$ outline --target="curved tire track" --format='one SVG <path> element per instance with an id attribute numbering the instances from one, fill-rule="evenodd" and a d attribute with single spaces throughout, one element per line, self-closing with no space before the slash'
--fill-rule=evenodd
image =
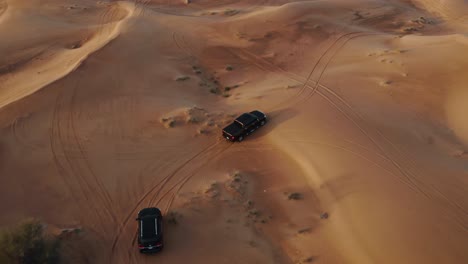
<path id="1" fill-rule="evenodd" d="M 88 156 L 84 150 L 82 144 L 79 139 L 75 125 L 76 102 L 76 90 L 77 86 L 75 86 L 72 92 L 70 104 L 70 108 L 69 115 L 68 119 L 70 123 L 71 132 L 75 145 L 78 149 L 84 164 L 84 166 L 95 183 L 98 188 L 100 193 L 102 193 L 103 197 L 102 199 L 105 207 L 109 214 L 112 218 L 115 223 L 116 220 L 115 215 L 110 211 L 114 206 L 113 200 L 109 192 L 94 171 L 91 166 Z"/>
<path id="2" fill-rule="evenodd" d="M 198 152 L 194 155 L 179 165 L 174 170 L 174 171 L 165 177 L 143 194 L 137 202 L 131 209 L 124 219 L 124 220 L 120 225 L 116 235 L 113 240 L 112 244 L 111 253 L 111 264 L 112 262 L 113 256 L 122 235 L 130 220 L 132 216 L 136 214 L 138 210 L 140 205 L 144 203 L 147 198 L 151 196 L 150 201 L 159 194 L 166 184 L 176 175 L 189 164 L 193 161 L 199 157 L 203 157 L 210 153 L 210 150 L 218 145 L 220 143 L 219 141 L 210 145 Z M 154 194 L 152 193 L 157 192 Z"/>
<path id="3" fill-rule="evenodd" d="M 257 57 L 253 54 L 249 55 L 256 57 L 253 64 L 257 65 L 261 64 L 260 69 L 276 73 L 281 73 L 293 80 L 303 83 L 303 86 L 313 91 L 313 93 L 309 93 L 307 100 L 316 92 L 323 98 L 328 101 L 331 105 L 341 113 L 361 131 L 381 152 L 392 164 L 399 172 L 402 176 L 399 180 L 413 190 L 427 198 L 432 199 L 430 194 L 419 185 L 425 185 L 422 187 L 428 187 L 423 183 L 422 183 L 414 173 L 400 165 L 401 162 L 397 162 L 393 157 L 392 159 L 385 150 L 369 132 L 365 129 L 341 107 L 324 93 L 317 89 L 322 88 L 332 96 L 337 99 L 354 115 L 358 117 L 357 119 L 361 122 L 365 122 L 365 120 L 352 106 L 332 89 L 325 86 L 314 80 L 315 85 L 311 86 L 304 81 L 298 79 L 298 75 L 284 70 L 272 64 L 267 61 Z M 380 130 L 375 129 L 377 134 L 388 144 L 398 152 L 397 158 L 401 160 L 407 160 L 402 151 L 397 148 L 394 143 L 384 136 Z M 368 33 L 365 34 L 353 36 L 345 41 L 338 50 L 335 51 L 325 65 L 319 77 L 323 76 L 327 66 L 332 60 L 340 49 L 351 39 L 363 36 L 378 35 L 377 33 Z M 461 210 L 462 214 L 466 214 L 466 210 L 457 203 L 450 202 L 444 195 L 446 201 L 450 203 L 452 207 L 458 211 Z M 464 220 L 456 216 L 456 222 L 465 230 L 467 230 L 466 225 Z M 437 192 L 441 195 L 440 191 L 436 190 L 432 191 Z M 297 93 L 301 94 L 302 92 Z"/>
<path id="4" fill-rule="evenodd" d="M 70 139 L 69 126 L 70 124 L 63 125 L 63 120 L 67 110 L 62 109 L 66 105 L 65 92 L 62 90 L 57 97 L 53 110 L 52 117 L 52 124 L 49 135 L 50 139 L 50 146 L 53 160 L 59 174 L 69 189 L 75 201 L 79 202 L 79 197 L 83 197 L 90 206 L 86 207 L 79 203 L 78 206 L 82 208 L 81 220 L 90 220 L 86 216 L 89 211 L 88 208 L 92 208 L 98 218 L 93 220 L 105 219 L 105 216 L 98 206 L 99 202 L 93 201 L 90 196 L 93 191 L 91 183 L 81 172 L 78 164 L 72 160 L 71 153 L 70 151 L 66 149 L 66 144 Z M 105 226 L 102 221 L 98 221 L 102 226 L 101 231 L 105 230 Z M 59 148 L 63 155 L 58 154 Z M 78 195 L 79 191 L 82 195 Z M 106 211 L 109 215 L 110 211 Z M 103 235 L 99 231 L 98 234 Z M 62 161 L 61 157 L 65 158 Z M 70 168 L 67 171 L 66 167 Z M 74 180 L 76 183 L 72 183 Z"/>
<path id="5" fill-rule="evenodd" d="M 168 190 L 168 191 L 161 195 L 161 196 L 156 203 L 159 204 L 164 198 L 167 195 L 175 188 L 178 186 L 176 190 L 172 195 L 166 206 L 165 213 L 167 214 L 169 210 L 177 195 L 185 184 L 204 167 L 208 164 L 212 162 L 213 162 L 213 158 L 220 155 L 229 149 L 232 145 L 233 144 L 230 144 L 226 147 L 221 148 L 221 150 L 212 155 L 210 155 L 211 157 L 209 158 L 189 174 L 181 179 L 169 189 Z"/>

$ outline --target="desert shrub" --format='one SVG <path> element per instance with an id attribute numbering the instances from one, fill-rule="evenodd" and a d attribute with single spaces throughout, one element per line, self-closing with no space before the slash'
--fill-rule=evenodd
<path id="1" fill-rule="evenodd" d="M 174 211 L 172 211 L 168 213 L 165 218 L 166 218 L 166 221 L 170 224 L 177 225 L 179 223 L 180 215 L 180 214 Z"/>
<path id="2" fill-rule="evenodd" d="M 302 194 L 295 192 L 290 194 L 289 193 L 288 198 L 290 200 L 299 200 L 303 198 Z"/>
<path id="3" fill-rule="evenodd" d="M 188 76 L 180 76 L 175 79 L 177 81 L 183 81 L 188 80 L 191 78 Z"/>
<path id="4" fill-rule="evenodd" d="M 231 16 L 235 15 L 239 13 L 239 10 L 227 9 L 224 11 L 225 16 L 226 15 Z"/>
<path id="5" fill-rule="evenodd" d="M 37 219 L 28 219 L 18 224 L 17 226 L 10 230 L 5 230 L 0 233 L 0 263 L 29 264 L 50 264 L 59 263 L 59 241 L 55 238 L 46 237 L 43 226 Z"/>

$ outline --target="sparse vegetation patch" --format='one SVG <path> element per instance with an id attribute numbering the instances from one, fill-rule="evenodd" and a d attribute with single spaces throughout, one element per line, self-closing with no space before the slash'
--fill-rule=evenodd
<path id="1" fill-rule="evenodd" d="M 301 193 L 295 192 L 293 193 L 288 194 L 288 200 L 300 200 L 304 197 L 303 196 Z"/>
<path id="2" fill-rule="evenodd" d="M 177 81 L 185 81 L 190 79 L 190 77 L 188 76 L 180 76 L 175 79 Z"/>
<path id="3" fill-rule="evenodd" d="M 224 11 L 224 15 L 232 16 L 237 14 L 241 11 L 233 9 L 232 9 L 228 9 Z"/>
<path id="4" fill-rule="evenodd" d="M 299 232 L 297 233 L 302 234 L 311 232 L 312 229 L 309 227 L 308 228 L 304 228 L 297 231 Z"/>
<path id="5" fill-rule="evenodd" d="M 33 219 L 28 219 L 18 224 L 17 226 L 10 230 L 3 230 L 0 234 L 0 263 L 26 263 L 49 264 L 59 263 L 60 259 L 59 254 L 59 240 L 55 237 L 50 237 L 45 234 L 43 225 L 39 220 Z"/>
<path id="6" fill-rule="evenodd" d="M 166 216 L 165 218 L 168 223 L 173 225 L 177 225 L 180 222 L 181 214 L 175 211 L 170 211 Z"/>

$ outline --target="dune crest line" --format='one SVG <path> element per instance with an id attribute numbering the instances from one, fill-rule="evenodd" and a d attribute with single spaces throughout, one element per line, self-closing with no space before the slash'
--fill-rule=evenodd
<path id="1" fill-rule="evenodd" d="M 123 24 L 133 15 L 135 8 L 134 4 L 123 2 L 117 2 L 112 6 L 99 18 L 103 20 L 107 17 L 117 14 L 116 9 L 120 10 L 124 9 L 127 13 L 125 17 L 117 22 L 107 23 L 100 21 L 96 30 L 92 38 L 85 42 L 81 47 L 74 49 L 63 49 L 52 53 L 51 58 L 39 65 L 24 65 L 24 68 L 17 72 L 12 72 L 8 77 L 0 76 L 0 88 L 2 92 L 0 95 L 0 109 L 35 92 L 75 71 L 90 55 L 106 46 L 106 45 L 119 36 Z"/>

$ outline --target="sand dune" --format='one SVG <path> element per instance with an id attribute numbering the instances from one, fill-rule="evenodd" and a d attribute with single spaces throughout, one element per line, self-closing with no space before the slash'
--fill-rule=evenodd
<path id="1" fill-rule="evenodd" d="M 467 17 L 467 12 L 466 0 L 445 0 L 441 1 L 427 0 L 417 0 L 416 3 L 421 5 L 428 10 L 432 12 L 436 12 L 446 18 L 456 20 L 461 20 L 460 22 L 466 21 Z"/>
<path id="2" fill-rule="evenodd" d="M 259 0 L 181 1 L 108 1 L 0 0 L 0 207 L 2 228 L 30 216 L 41 218 L 54 233 L 79 227 L 82 232 L 67 239 L 63 254 L 67 263 L 371 263 L 467 263 L 468 197 L 468 126 L 466 120 L 468 45 L 466 16 L 467 1 L 398 0 L 320 1 Z M 135 214 L 143 207 L 158 206 L 164 214 L 165 250 L 159 254 L 147 256 L 137 251 Z M 241 143 L 229 143 L 220 138 L 220 130 L 239 114 L 254 109 L 266 111 L 270 122 Z"/>
<path id="3" fill-rule="evenodd" d="M 451 91 L 446 102 L 446 111 L 448 123 L 460 139 L 462 139 L 466 146 L 468 144 L 468 128 L 467 123 L 464 117 L 467 109 L 465 103 L 468 95 L 466 90 L 463 85 L 466 81 L 466 77 L 461 77 L 460 80 L 454 80 L 450 87 Z M 462 154 L 465 151 L 461 151 Z"/>
<path id="4" fill-rule="evenodd" d="M 0 100 L 0 108 L 14 101 L 22 98 L 61 78 L 77 68 L 89 55 L 101 48 L 118 36 L 121 25 L 133 12 L 133 7 L 129 4 L 116 3 L 115 6 L 108 6 L 101 16 L 101 20 L 94 30 L 89 31 L 90 25 L 84 25 L 86 28 L 80 28 L 73 24 L 70 25 L 68 29 L 74 31 L 60 34 L 52 37 L 59 40 L 58 43 L 44 43 L 47 38 L 31 35 L 32 43 L 25 47 L 28 50 L 18 58 L 9 58 L 6 55 L 2 72 L 7 73 L 3 75 L 0 80 L 3 90 Z M 9 16 L 2 23 L 0 27 L 5 31 L 10 29 L 12 25 L 16 25 L 18 21 L 31 19 L 31 14 L 16 9 L 13 5 L 4 16 Z M 17 47 L 17 43 L 28 43 L 30 39 L 13 35 L 8 37 L 8 41 L 4 42 L 3 46 Z M 53 21 L 47 21 L 46 18 L 37 17 L 32 19 L 39 31 L 53 26 Z M 128 13 L 117 21 L 113 21 L 113 17 L 119 17 L 120 9 Z M 38 42 L 43 43 L 40 48 L 37 47 Z M 64 28 L 59 31 L 68 30 Z"/>
<path id="5" fill-rule="evenodd" d="M 8 5 L 6 1 L 1 1 L 0 4 L 0 16 L 5 13 L 5 12 L 8 8 Z"/>

